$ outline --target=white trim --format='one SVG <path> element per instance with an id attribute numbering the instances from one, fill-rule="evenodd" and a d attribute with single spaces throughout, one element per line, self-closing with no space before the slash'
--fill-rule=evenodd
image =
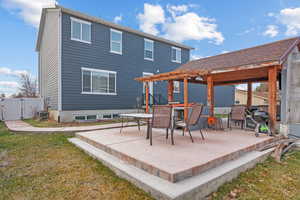
<path id="1" fill-rule="evenodd" d="M 70 17 L 71 20 L 76 21 L 80 23 L 85 23 L 83 24 L 91 25 L 92 23 L 87 21 L 76 18 L 72 17 Z"/>
<path id="2" fill-rule="evenodd" d="M 106 72 L 118 74 L 116 73 L 118 72 L 114 71 L 104 70 L 92 68 L 81 67 L 83 68 L 80 69 L 85 70 L 86 70 L 98 72 Z"/>
<path id="3" fill-rule="evenodd" d="M 144 38 L 144 60 L 154 61 L 154 41 L 146 38 Z M 151 49 L 152 53 L 152 58 L 146 58 L 145 55 L 146 47 L 145 49 L 146 45 L 145 47 L 145 42 L 149 42 L 152 43 L 152 51 Z M 149 51 L 151 50 L 146 50 Z"/>
<path id="4" fill-rule="evenodd" d="M 180 93 L 180 81 L 173 81 L 173 93 L 178 93 L 176 94 Z M 178 84 L 178 86 L 179 90 L 175 90 L 175 82 L 179 83 Z"/>
<path id="5" fill-rule="evenodd" d="M 85 24 L 90 26 L 90 40 L 92 40 L 92 23 L 82 20 L 72 17 L 70 17 L 71 21 L 71 40 L 76 41 L 82 42 L 84 43 L 91 44 L 91 41 L 84 40 L 76 38 L 73 37 L 73 24 L 72 22 L 74 21 L 80 23 L 80 38 L 82 38 L 82 24 Z"/>
<path id="6" fill-rule="evenodd" d="M 117 30 L 111 28 L 110 31 L 110 52 L 113 53 L 117 54 L 122 55 L 123 49 L 123 44 L 122 46 L 123 40 L 123 35 L 121 31 Z M 112 32 L 119 33 L 121 36 L 121 41 L 112 41 Z M 120 52 L 116 51 L 113 51 L 112 48 L 112 42 L 119 43 L 120 43 Z"/>
<path id="7" fill-rule="evenodd" d="M 58 31 L 58 111 L 62 111 L 62 14 L 60 10 L 59 14 Z"/>
<path id="8" fill-rule="evenodd" d="M 172 46 L 171 49 L 171 60 L 172 62 L 181 63 L 181 61 L 182 53 L 181 55 L 182 51 L 181 48 L 176 47 Z M 179 60 L 175 60 L 173 60 L 172 54 L 172 50 L 175 49 L 176 51 L 176 59 L 177 59 L 177 51 L 181 52 L 180 53 L 180 55 Z"/>
<path id="9" fill-rule="evenodd" d="M 98 95 L 117 95 L 117 72 L 115 71 L 103 70 L 91 68 L 82 67 L 81 70 L 81 81 L 82 83 L 81 94 Z M 115 92 L 110 92 L 105 93 L 99 92 L 92 92 L 93 87 L 92 84 L 92 72 L 99 72 L 108 73 L 108 77 L 110 73 L 111 74 L 115 74 Z M 90 71 L 91 73 L 91 78 L 90 82 L 91 80 L 90 87 L 91 85 L 91 90 L 92 91 L 88 92 L 83 91 L 83 73 L 84 69 L 86 71 Z M 108 78 L 108 85 L 107 83 L 108 91 L 109 91 L 109 76 Z"/>

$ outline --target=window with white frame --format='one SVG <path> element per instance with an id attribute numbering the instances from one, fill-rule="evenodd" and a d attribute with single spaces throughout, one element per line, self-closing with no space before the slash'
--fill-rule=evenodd
<path id="1" fill-rule="evenodd" d="M 182 63 L 181 62 L 181 49 L 176 47 L 172 47 L 171 52 L 171 58 L 172 62 Z"/>
<path id="2" fill-rule="evenodd" d="M 118 30 L 111 29 L 110 36 L 110 52 L 120 54 L 122 54 L 122 32 L 120 31 L 116 31 Z"/>
<path id="3" fill-rule="evenodd" d="M 81 20 L 71 17 L 71 39 L 77 41 L 88 43 L 91 43 L 91 23 L 86 21 Z"/>
<path id="4" fill-rule="evenodd" d="M 116 95 L 116 72 L 112 71 L 102 70 L 87 68 L 82 68 L 82 93 L 85 94 L 97 94 L 112 95 Z"/>
<path id="5" fill-rule="evenodd" d="M 153 41 L 148 39 L 144 39 L 144 59 L 153 61 L 153 60 L 154 54 L 153 56 L 154 43 Z"/>
<path id="6" fill-rule="evenodd" d="M 180 93 L 180 82 L 178 81 L 174 81 L 173 84 L 173 92 L 176 93 Z"/>

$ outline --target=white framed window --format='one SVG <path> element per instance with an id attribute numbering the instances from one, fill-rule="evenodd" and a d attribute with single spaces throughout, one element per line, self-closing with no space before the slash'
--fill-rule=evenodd
<path id="1" fill-rule="evenodd" d="M 116 74 L 118 74 L 114 71 L 101 70 L 97 69 L 85 68 L 81 68 L 82 72 L 82 94 L 90 94 L 111 95 L 117 95 L 116 88 Z"/>
<path id="2" fill-rule="evenodd" d="M 89 43 L 90 45 L 91 41 L 91 23 L 86 21 L 81 20 L 76 18 L 71 17 L 71 40 L 80 41 L 80 42 Z"/>
<path id="3" fill-rule="evenodd" d="M 176 93 L 180 93 L 180 82 L 178 81 L 174 81 L 173 84 L 173 92 Z"/>
<path id="4" fill-rule="evenodd" d="M 172 47 L 171 50 L 171 61 L 174 62 L 181 63 L 181 49 L 176 47 Z"/>
<path id="5" fill-rule="evenodd" d="M 110 52 L 118 54 L 122 54 L 122 32 L 117 30 L 111 29 L 110 30 Z"/>
<path id="6" fill-rule="evenodd" d="M 153 61 L 154 60 L 153 56 L 154 58 L 154 41 L 148 39 L 144 39 L 144 59 L 147 60 Z"/>

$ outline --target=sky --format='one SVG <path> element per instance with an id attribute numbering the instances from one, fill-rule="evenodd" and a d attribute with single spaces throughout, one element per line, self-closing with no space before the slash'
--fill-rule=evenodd
<path id="1" fill-rule="evenodd" d="M 153 0 L 143 1 L 139 0 L 117 1 L 91 0 L 87 1 L 77 0 L 60 0 L 56 1 L 52 0 L 0 0 L 0 18 L 1 32 L 0 42 L 1 46 L 0 51 L 0 94 L 3 93 L 10 95 L 18 91 L 20 74 L 25 73 L 30 74 L 33 78 L 37 78 L 38 59 L 35 48 L 41 11 L 42 7 L 51 7 L 56 3 L 62 6 L 129 27 L 189 45 L 195 48 L 191 53 L 191 59 L 197 59 L 246 48 L 291 37 L 298 36 L 300 32 L 300 0 L 228 0 L 224 1 L 216 0 Z"/>

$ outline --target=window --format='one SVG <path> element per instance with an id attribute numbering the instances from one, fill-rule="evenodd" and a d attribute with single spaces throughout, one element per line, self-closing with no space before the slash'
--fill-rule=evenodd
<path id="1" fill-rule="evenodd" d="M 180 82 L 178 81 L 174 81 L 173 84 L 173 89 L 174 87 L 173 92 L 176 93 L 180 93 Z"/>
<path id="2" fill-rule="evenodd" d="M 122 32 L 112 29 L 111 28 L 110 43 L 110 51 L 113 53 L 122 54 Z"/>
<path id="3" fill-rule="evenodd" d="M 71 39 L 77 41 L 88 43 L 91 43 L 91 24 L 92 23 L 88 22 L 74 18 L 71 17 Z"/>
<path id="4" fill-rule="evenodd" d="M 99 94 L 112 95 L 116 95 L 116 72 L 103 70 L 94 69 L 86 68 L 82 68 L 82 93 L 85 94 Z"/>
<path id="5" fill-rule="evenodd" d="M 78 121 L 85 121 L 86 120 L 86 116 L 75 116 L 75 120 Z"/>
<path id="6" fill-rule="evenodd" d="M 176 62 L 181 63 L 181 49 L 176 47 L 172 47 L 171 52 L 171 58 L 172 62 Z"/>
<path id="7" fill-rule="evenodd" d="M 144 58 L 145 60 L 149 60 L 153 61 L 153 46 L 154 42 L 152 40 L 144 39 Z"/>

